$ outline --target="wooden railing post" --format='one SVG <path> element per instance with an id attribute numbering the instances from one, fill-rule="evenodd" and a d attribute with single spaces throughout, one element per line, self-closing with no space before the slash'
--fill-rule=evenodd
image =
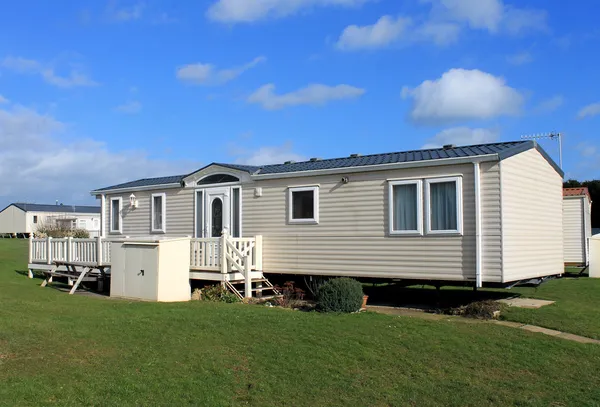
<path id="1" fill-rule="evenodd" d="M 228 236 L 228 232 L 226 228 L 224 228 L 220 239 L 220 246 L 219 251 L 220 249 L 221 269 L 221 273 L 225 275 L 228 271 L 227 262 L 227 246 L 226 244 Z"/>
<path id="2" fill-rule="evenodd" d="M 96 263 L 99 265 L 101 265 L 103 260 L 102 257 L 102 237 L 100 236 L 99 235 L 96 239 Z"/>
<path id="3" fill-rule="evenodd" d="M 29 247 L 28 266 L 28 276 L 29 278 L 33 278 L 33 272 L 31 268 L 29 268 L 29 265 L 32 264 L 33 260 L 33 244 L 34 246 L 33 237 L 33 233 L 30 233 L 29 238 Z"/>
<path id="4" fill-rule="evenodd" d="M 252 298 L 252 286 L 251 275 L 250 258 L 247 254 L 243 260 L 244 260 L 245 280 L 245 297 L 248 298 Z"/>
<path id="5" fill-rule="evenodd" d="M 259 235 L 255 236 L 255 256 L 256 254 L 255 260 L 256 270 L 262 271 L 263 269 L 263 237 L 262 235 Z"/>
<path id="6" fill-rule="evenodd" d="M 48 236 L 47 239 L 47 248 L 46 252 L 47 256 L 47 264 L 52 264 L 52 237 Z"/>
<path id="7" fill-rule="evenodd" d="M 72 262 L 73 260 L 73 239 L 72 237 L 68 237 L 67 240 L 67 249 L 66 258 L 67 262 Z"/>

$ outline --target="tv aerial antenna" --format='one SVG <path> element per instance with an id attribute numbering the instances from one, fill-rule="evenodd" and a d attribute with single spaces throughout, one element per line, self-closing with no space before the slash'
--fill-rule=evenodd
<path id="1" fill-rule="evenodd" d="M 559 132 L 551 132 L 547 133 L 543 133 L 530 135 L 522 135 L 521 138 L 523 140 L 534 140 L 547 139 L 558 142 L 559 150 L 559 165 L 562 170 L 563 166 L 562 142 L 563 135 Z"/>

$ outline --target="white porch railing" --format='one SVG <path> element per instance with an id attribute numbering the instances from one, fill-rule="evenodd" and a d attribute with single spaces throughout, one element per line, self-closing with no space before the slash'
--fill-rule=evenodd
<path id="1" fill-rule="evenodd" d="M 232 262 L 240 264 L 246 262 L 246 257 L 248 260 L 248 265 L 251 270 L 262 270 L 262 236 L 257 236 L 250 238 L 232 238 L 225 232 L 221 237 L 209 238 L 195 238 L 191 239 L 190 255 L 191 261 L 191 269 L 219 271 L 223 273 L 227 273 L 232 271 Z M 225 253 L 221 250 L 224 246 L 226 247 Z"/>
<path id="2" fill-rule="evenodd" d="M 214 271 L 222 273 L 240 272 L 245 276 L 251 274 L 245 272 L 254 270 L 262 271 L 262 236 L 257 236 L 250 238 L 231 238 L 226 231 L 218 238 L 205 238 L 191 239 L 190 248 L 190 270 Z M 110 265 L 111 257 L 111 240 L 99 237 L 88 239 L 64 238 L 30 238 L 29 251 L 29 264 L 41 264 L 50 265 L 57 261 L 73 263 L 84 265 Z"/>
<path id="3" fill-rule="evenodd" d="M 42 239 L 38 238 L 30 238 L 29 251 L 29 264 L 52 264 L 57 261 L 81 264 L 84 265 L 105 265 L 110 264 L 110 241 L 99 237 L 90 239 L 60 238 L 47 237 Z"/>

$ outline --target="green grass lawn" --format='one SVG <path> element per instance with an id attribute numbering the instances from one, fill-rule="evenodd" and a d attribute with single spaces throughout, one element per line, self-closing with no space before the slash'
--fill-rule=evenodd
<path id="1" fill-rule="evenodd" d="M 40 279 L 31 280 L 15 271 L 25 269 L 26 242 L 0 241 L 0 405 L 76 405 L 337 406 L 485 406 L 498 405 L 575 406 L 600 404 L 600 346 L 580 344 L 510 328 L 456 319 L 433 321 L 368 313 L 341 315 L 307 313 L 257 306 L 195 302 L 176 304 L 139 303 L 67 294 L 51 288 L 39 288 Z"/>
<path id="2" fill-rule="evenodd" d="M 511 290 L 525 297 L 556 301 L 555 304 L 536 309 L 509 308 L 504 315 L 504 319 L 556 329 L 593 338 L 600 339 L 600 279 L 565 277 L 565 278 L 549 281 L 536 288 L 529 288 L 521 287 Z"/>

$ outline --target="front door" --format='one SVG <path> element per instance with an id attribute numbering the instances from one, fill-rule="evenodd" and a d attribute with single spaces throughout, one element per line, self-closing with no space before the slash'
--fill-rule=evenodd
<path id="1" fill-rule="evenodd" d="M 224 187 L 205 189 L 205 208 L 204 237 L 220 237 L 226 227 L 230 233 L 230 212 L 231 208 L 230 203 L 230 188 Z"/>

